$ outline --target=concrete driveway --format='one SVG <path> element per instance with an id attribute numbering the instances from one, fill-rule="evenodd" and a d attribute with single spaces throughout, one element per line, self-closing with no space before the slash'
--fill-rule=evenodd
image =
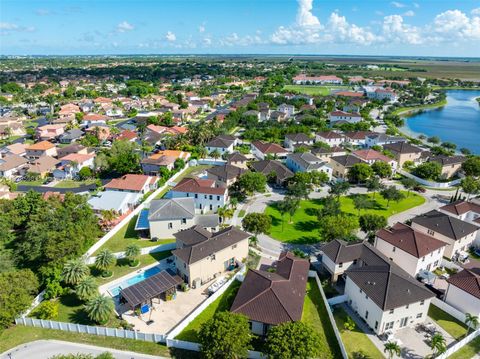
<path id="1" fill-rule="evenodd" d="M 161 358 L 161 357 L 126 351 L 122 351 L 113 349 L 82 344 L 55 340 L 40 340 L 20 345 L 1 354 L 0 355 L 0 359 L 47 359 L 53 356 L 63 354 L 76 354 L 80 353 L 85 354 L 90 354 L 96 356 L 105 352 L 109 352 L 113 354 L 116 359 L 148 359 Z"/>

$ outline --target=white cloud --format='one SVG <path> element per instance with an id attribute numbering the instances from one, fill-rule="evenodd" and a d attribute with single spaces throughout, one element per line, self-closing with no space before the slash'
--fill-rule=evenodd
<path id="1" fill-rule="evenodd" d="M 13 32 L 31 32 L 35 31 L 35 27 L 31 26 L 21 26 L 13 23 L 5 22 L 0 22 L 0 35 L 5 35 L 9 34 Z"/>
<path id="2" fill-rule="evenodd" d="M 176 36 L 173 32 L 169 31 L 168 31 L 165 36 L 165 39 L 170 42 L 175 42 L 176 40 Z"/>
<path id="3" fill-rule="evenodd" d="M 436 16 L 434 20 L 433 27 L 434 32 L 443 38 L 443 40 L 455 39 L 474 40 L 480 40 L 480 16 L 473 15 L 470 19 L 466 14 L 459 10 L 448 10 Z"/>
<path id="4" fill-rule="evenodd" d="M 415 12 L 413 10 L 409 10 L 407 11 L 402 15 L 404 16 L 411 17 L 415 16 Z"/>
<path id="5" fill-rule="evenodd" d="M 299 5 L 296 20 L 297 26 L 319 26 L 320 22 L 318 18 L 312 13 L 313 4 L 313 0 L 298 0 Z"/>
<path id="6" fill-rule="evenodd" d="M 393 6 L 397 8 L 402 8 L 406 7 L 406 5 L 402 3 L 396 1 L 392 1 L 391 4 Z"/>
<path id="7" fill-rule="evenodd" d="M 387 42 L 396 42 L 409 44 L 414 45 L 422 44 L 423 42 L 420 29 L 414 26 L 409 25 L 404 23 L 402 16 L 398 15 L 390 15 L 385 17 L 382 27 L 383 33 L 383 40 Z"/>
<path id="8" fill-rule="evenodd" d="M 206 29 L 204 25 L 202 25 L 204 24 L 200 25 L 198 29 L 200 33 L 204 33 Z"/>
<path id="9" fill-rule="evenodd" d="M 471 14 L 473 15 L 480 16 L 480 7 L 472 10 L 471 9 Z"/>
<path id="10" fill-rule="evenodd" d="M 357 44 L 364 45 L 368 45 L 376 41 L 376 36 L 369 31 L 354 24 L 349 24 L 346 19 L 345 16 L 341 16 L 335 12 L 331 14 L 331 15 L 329 20 L 327 24 L 327 35 L 326 39 L 338 42 L 351 42 Z"/>
<path id="11" fill-rule="evenodd" d="M 416 2 L 412 3 L 412 5 L 413 7 L 418 9 L 419 7 L 420 9 L 420 5 L 417 3 Z"/>
<path id="12" fill-rule="evenodd" d="M 208 37 L 204 37 L 206 38 L 203 38 L 202 43 L 203 41 L 203 45 L 208 46 L 210 46 L 212 43 L 212 39 Z"/>
<path id="13" fill-rule="evenodd" d="M 134 28 L 134 26 L 126 21 L 123 21 L 117 25 L 117 32 L 122 33 L 133 30 Z"/>

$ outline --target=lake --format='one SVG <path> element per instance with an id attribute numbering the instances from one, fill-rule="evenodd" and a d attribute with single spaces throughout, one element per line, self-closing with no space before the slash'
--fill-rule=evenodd
<path id="1" fill-rule="evenodd" d="M 478 103 L 475 99 L 480 96 L 480 91 L 474 90 L 451 90 L 446 92 L 447 96 L 447 105 L 441 108 L 430 110 L 405 118 L 405 126 L 406 132 L 411 132 L 415 134 L 424 134 L 429 137 L 432 136 L 438 136 L 444 142 L 452 142 L 456 144 L 458 149 L 463 148 L 467 148 L 476 154 L 480 154 L 480 107 Z"/>

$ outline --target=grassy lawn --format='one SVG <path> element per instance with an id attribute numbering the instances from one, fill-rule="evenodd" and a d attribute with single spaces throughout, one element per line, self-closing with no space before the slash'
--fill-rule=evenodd
<path id="1" fill-rule="evenodd" d="M 137 231 L 135 231 L 135 226 L 138 216 L 136 215 L 102 246 L 92 255 L 96 255 L 100 250 L 107 249 L 111 250 L 113 252 L 120 252 L 125 250 L 128 245 L 133 243 L 138 244 L 141 248 L 154 246 L 162 244 L 171 243 L 175 241 L 175 239 L 167 239 L 159 241 L 144 240 L 140 239 Z"/>
<path id="2" fill-rule="evenodd" d="M 226 291 L 218 298 L 213 302 L 201 313 L 180 333 L 179 333 L 175 339 L 193 342 L 198 342 L 198 333 L 201 327 L 201 325 L 213 317 L 215 313 L 229 310 L 234 300 L 241 283 L 240 281 L 234 281 Z"/>
<path id="3" fill-rule="evenodd" d="M 302 200 L 300 206 L 290 222 L 289 214 L 285 214 L 282 227 L 282 217 L 275 204 L 269 205 L 264 212 L 272 217 L 272 226 L 270 232 L 270 236 L 282 242 L 297 243 L 315 243 L 321 240 L 317 217 L 317 212 L 323 205 L 323 199 Z M 425 200 L 422 196 L 412 193 L 399 202 L 391 202 L 388 208 L 387 203 L 378 193 L 374 198 L 372 193 L 361 196 L 368 196 L 374 204 L 373 209 L 363 210 L 359 214 L 369 213 L 381 215 L 388 217 L 392 215 L 423 204 Z M 357 216 L 358 212 L 355 208 L 353 203 L 352 196 L 340 197 L 341 211 Z"/>
<path id="4" fill-rule="evenodd" d="M 447 332 L 453 337 L 457 340 L 461 338 L 466 334 L 467 330 L 466 325 L 444 311 L 432 304 L 431 304 L 428 311 L 428 316 L 431 318 Z"/>
<path id="5" fill-rule="evenodd" d="M 43 186 L 45 181 L 44 179 L 40 179 L 42 180 L 28 181 L 21 181 L 16 184 L 22 186 Z"/>
<path id="6" fill-rule="evenodd" d="M 327 311 L 321 297 L 320 291 L 314 279 L 310 278 L 308 281 L 306 291 L 307 291 L 305 299 L 302 317 L 302 321 L 311 325 L 321 337 L 322 358 L 342 358 L 341 353 L 331 323 L 330 323 Z"/>
<path id="7" fill-rule="evenodd" d="M 357 327 L 352 331 L 348 331 L 343 329 L 345 322 L 348 316 L 346 312 L 341 308 L 336 308 L 334 312 L 334 317 L 338 328 L 341 334 L 342 340 L 348 353 L 350 358 L 354 357 L 354 353 L 361 351 L 362 352 L 367 355 L 368 358 L 373 359 L 383 359 L 384 356 L 362 330 Z"/>
<path id="8" fill-rule="evenodd" d="M 54 185 L 54 187 L 59 188 L 77 188 L 83 186 L 89 185 L 95 183 L 96 181 L 95 179 L 91 179 L 91 180 L 80 181 L 68 180 L 63 180 Z"/>
<path id="9" fill-rule="evenodd" d="M 183 178 L 188 177 L 196 176 L 198 175 L 207 169 L 213 167 L 210 165 L 198 165 L 196 166 L 190 167 L 183 173 L 178 177 L 173 181 L 177 183 L 180 182 Z M 170 187 L 167 187 L 157 195 L 155 199 L 161 199 L 170 189 Z"/>
<path id="10" fill-rule="evenodd" d="M 308 95 L 318 95 L 325 96 L 330 94 L 330 90 L 329 88 L 324 86 L 310 85 L 285 85 L 283 89 L 283 90 L 296 92 L 301 93 Z"/>
<path id="11" fill-rule="evenodd" d="M 445 106 L 447 104 L 447 100 L 443 100 L 435 103 L 420 106 L 410 107 L 401 107 L 392 112 L 393 115 L 404 115 L 421 110 L 428 109 L 432 109 Z"/>
<path id="12" fill-rule="evenodd" d="M 243 218 L 245 216 L 246 212 L 246 211 L 242 209 L 241 211 L 240 209 L 238 216 L 239 218 Z"/>
<path id="13" fill-rule="evenodd" d="M 90 267 L 92 275 L 98 279 L 99 285 L 102 285 L 109 282 L 121 277 L 127 274 L 135 272 L 143 267 L 154 263 L 171 256 L 171 251 L 161 251 L 163 252 L 158 252 L 142 255 L 138 257 L 140 262 L 139 266 L 132 268 L 130 267 L 128 262 L 125 258 L 121 259 L 118 259 L 116 264 L 113 268 L 113 276 L 109 278 L 102 278 L 100 273 L 93 265 Z"/>
<path id="14" fill-rule="evenodd" d="M 57 330 L 30 327 L 19 325 L 0 332 L 0 352 L 3 352 L 25 343 L 38 340 L 47 340 L 52 339 L 98 346 L 109 348 L 131 351 L 153 355 L 170 357 L 169 349 L 165 345 L 154 343 L 120 338 L 74 333 Z"/>
<path id="15" fill-rule="evenodd" d="M 449 359 L 468 359 L 473 358 L 476 354 L 480 353 L 480 337 L 477 337 L 477 338 L 473 340 L 455 353 L 450 356 L 449 355 Z"/>

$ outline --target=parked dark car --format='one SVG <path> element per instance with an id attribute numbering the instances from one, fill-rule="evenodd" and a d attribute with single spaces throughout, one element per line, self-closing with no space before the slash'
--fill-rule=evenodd
<path id="1" fill-rule="evenodd" d="M 421 193 L 425 193 L 426 191 L 426 189 L 424 187 L 420 186 L 415 186 L 414 189 L 414 191 Z"/>

